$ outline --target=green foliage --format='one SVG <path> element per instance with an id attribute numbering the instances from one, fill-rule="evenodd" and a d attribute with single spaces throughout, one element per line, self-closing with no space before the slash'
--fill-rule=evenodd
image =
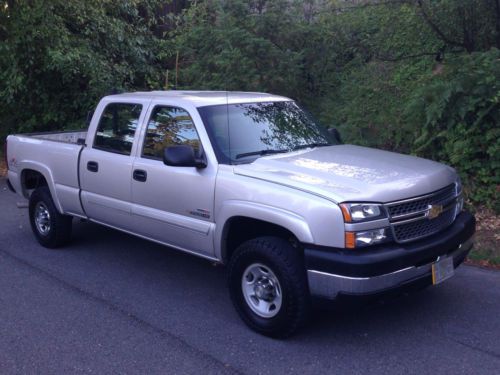
<path id="1" fill-rule="evenodd" d="M 269 2 L 266 12 L 259 11 L 258 5 L 248 1 L 236 0 L 229 2 L 206 2 L 193 7 L 182 17 L 174 34 L 181 59 L 180 82 L 179 88 L 257 91 L 269 91 L 285 93 L 291 95 L 298 92 L 297 81 L 301 66 L 301 53 L 285 47 L 293 37 L 295 25 L 288 10 L 290 1 L 280 0 Z"/>
<path id="2" fill-rule="evenodd" d="M 420 90 L 416 91 L 408 107 L 409 118 L 413 119 L 417 137 L 414 148 L 417 154 L 448 163 L 456 167 L 461 174 L 467 188 L 468 197 L 475 202 L 481 202 L 499 212 L 498 191 L 500 184 L 500 50 L 492 49 L 487 52 L 461 56 L 447 63 L 442 73 L 431 76 Z"/>
<path id="3" fill-rule="evenodd" d="M 157 44 L 151 36 L 151 20 L 145 17 L 152 11 L 153 2 L 132 0 L 116 2 L 96 0 L 87 1 L 57 0 L 34 0 L 30 1 L 12 1 L 0 14 L 4 32 L 0 46 L 0 115 L 3 131 L 35 131 L 84 127 L 85 114 L 94 107 L 100 97 L 116 89 L 149 88 L 149 82 L 158 82 L 159 74 L 155 59 Z"/>
<path id="4" fill-rule="evenodd" d="M 351 68 L 342 78 L 335 97 L 330 97 L 324 101 L 322 111 L 324 123 L 335 125 L 345 136 L 346 141 L 367 146 L 376 147 L 403 152 L 410 152 L 412 148 L 412 136 L 413 128 L 406 120 L 404 114 L 405 105 L 412 93 L 416 88 L 421 77 L 426 71 L 430 71 L 431 62 L 422 59 L 418 64 L 391 63 L 375 61 Z"/>

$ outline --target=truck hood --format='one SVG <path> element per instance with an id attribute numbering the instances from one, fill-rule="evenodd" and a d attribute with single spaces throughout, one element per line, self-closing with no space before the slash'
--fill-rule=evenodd
<path id="1" fill-rule="evenodd" d="M 338 202 L 355 201 L 378 202 L 384 203 L 422 195 L 438 190 L 455 182 L 456 176 L 454 169 L 443 164 L 420 158 L 386 151 L 351 145 L 335 145 L 264 157 L 260 157 L 250 164 L 242 164 L 234 167 L 234 172 L 239 175 L 255 178 L 309 192 Z"/>

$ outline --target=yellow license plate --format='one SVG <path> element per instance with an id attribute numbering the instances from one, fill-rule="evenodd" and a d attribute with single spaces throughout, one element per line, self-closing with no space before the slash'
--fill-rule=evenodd
<path id="1" fill-rule="evenodd" d="M 446 257 L 444 258 L 439 258 L 436 262 L 432 264 L 432 281 L 434 285 L 438 284 L 446 280 L 454 275 L 454 266 L 452 257 Z"/>

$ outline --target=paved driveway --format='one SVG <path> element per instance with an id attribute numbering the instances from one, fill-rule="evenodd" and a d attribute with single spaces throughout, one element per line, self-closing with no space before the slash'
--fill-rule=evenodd
<path id="1" fill-rule="evenodd" d="M 5 189 L 5 179 L 0 182 L 0 373 L 98 373 L 214 373 L 231 372 L 277 374 L 293 373 L 382 374 L 500 374 L 500 272 L 462 266 L 454 277 L 443 284 L 415 294 L 355 307 L 337 306 L 333 309 L 316 311 L 310 325 L 298 335 L 286 341 L 277 341 L 257 335 L 243 325 L 231 306 L 226 289 L 224 268 L 155 244 L 93 224 L 75 221 L 73 243 L 63 250 L 47 250 L 38 245 L 31 234 L 26 209 L 16 208 L 20 198 Z"/>

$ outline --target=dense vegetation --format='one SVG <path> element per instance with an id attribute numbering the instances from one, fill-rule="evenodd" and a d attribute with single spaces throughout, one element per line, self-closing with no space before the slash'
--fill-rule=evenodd
<path id="1" fill-rule="evenodd" d="M 249 90 L 265 91 L 293 97 L 310 109 L 325 125 L 337 127 L 348 142 L 416 154 L 451 164 L 461 171 L 469 199 L 500 211 L 498 196 L 500 183 L 500 0 L 241 0 L 173 1 L 169 3 L 156 0 L 7 0 L 0 4 L 0 137 L 10 132 L 77 128 L 83 126 L 86 114 L 102 95 L 118 90 L 142 90 L 174 88 Z"/>

